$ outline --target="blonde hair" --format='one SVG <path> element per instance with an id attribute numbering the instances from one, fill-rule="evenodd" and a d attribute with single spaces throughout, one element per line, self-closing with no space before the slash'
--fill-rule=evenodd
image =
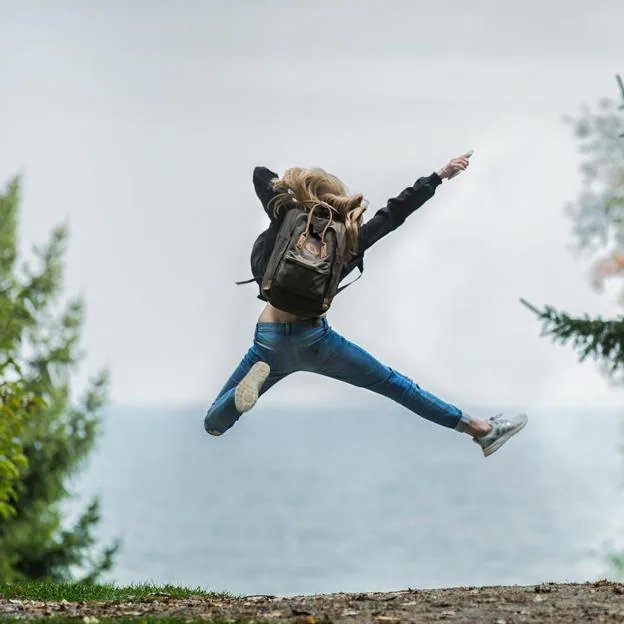
<path id="1" fill-rule="evenodd" d="M 292 167 L 285 171 L 281 178 L 274 178 L 271 182 L 273 189 L 277 194 L 269 201 L 269 209 L 273 208 L 273 213 L 277 218 L 282 207 L 287 209 L 297 204 L 302 204 L 310 208 L 315 205 L 322 205 L 332 210 L 334 218 L 345 223 L 347 235 L 347 259 L 357 254 L 358 248 L 358 234 L 362 221 L 362 216 L 366 209 L 366 201 L 362 194 L 349 194 L 345 186 L 338 178 L 319 167 L 308 168 Z"/>

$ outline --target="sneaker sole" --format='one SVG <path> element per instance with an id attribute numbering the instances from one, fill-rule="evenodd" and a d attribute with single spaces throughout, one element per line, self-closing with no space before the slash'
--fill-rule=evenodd
<path id="1" fill-rule="evenodd" d="M 256 362 L 237 386 L 235 392 L 235 405 L 237 410 L 241 413 L 246 412 L 254 406 L 258 399 L 259 391 L 266 380 L 270 372 L 270 368 L 268 364 L 264 362 Z"/>
<path id="2" fill-rule="evenodd" d="M 489 446 L 485 449 L 482 449 L 485 457 L 489 456 L 497 450 L 508 440 L 514 435 L 524 428 L 528 421 L 527 415 L 523 414 L 524 419 L 515 427 L 505 434 L 496 440 L 493 444 Z"/>

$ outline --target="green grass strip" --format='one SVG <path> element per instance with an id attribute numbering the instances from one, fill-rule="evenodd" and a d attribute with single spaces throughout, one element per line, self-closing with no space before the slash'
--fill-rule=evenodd
<path id="1" fill-rule="evenodd" d="M 188 588 L 171 585 L 137 584 L 121 587 L 111 584 L 49 583 L 44 582 L 27 582 L 23 583 L 0 583 L 0 598 L 9 599 L 26 599 L 46 601 L 56 601 L 65 600 L 73 602 L 80 601 L 117 600 L 138 602 L 144 600 L 170 597 L 175 598 L 187 598 L 193 596 L 216 598 L 234 598 L 239 597 L 228 593 L 208 591 L 200 588 Z"/>
<path id="2" fill-rule="evenodd" d="M 33 623 L 40 624 L 44 621 L 51 624 L 269 624 L 266 619 L 261 621 L 244 619 L 236 620 L 229 618 L 210 619 L 210 620 L 197 618 L 145 616 L 102 618 L 95 618 L 91 617 L 85 618 L 81 617 L 45 616 L 21 615 L 17 617 L 9 616 L 0 616 L 0 624 L 28 624 Z"/>

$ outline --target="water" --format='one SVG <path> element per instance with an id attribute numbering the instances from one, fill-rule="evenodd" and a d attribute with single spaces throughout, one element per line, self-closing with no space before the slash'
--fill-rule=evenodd
<path id="1" fill-rule="evenodd" d="M 375 395 L 361 409 L 306 405 L 290 408 L 258 405 L 220 439 L 206 435 L 202 425 L 203 409 L 160 410 L 111 408 L 106 416 L 105 432 L 87 468 L 75 484 L 83 502 L 96 492 L 101 495 L 103 516 L 99 534 L 102 541 L 121 536 L 124 543 L 111 577 L 118 582 L 166 582 L 248 594 L 267 593 L 281 595 L 337 591 L 380 591 L 413 587 L 535 583 L 543 581 L 583 581 L 606 576 L 608 569 L 603 556 L 605 545 L 624 525 L 622 486 L 624 466 L 620 452 L 623 437 L 621 416 L 612 412 L 534 410 L 524 431 L 487 460 L 468 436 L 436 426 Z"/>

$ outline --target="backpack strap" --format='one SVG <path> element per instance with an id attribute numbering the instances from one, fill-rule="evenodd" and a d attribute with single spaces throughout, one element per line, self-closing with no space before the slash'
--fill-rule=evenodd
<path id="1" fill-rule="evenodd" d="M 325 240 L 325 236 L 328 229 L 331 225 L 333 221 L 333 214 L 331 208 L 325 204 L 315 203 L 308 212 L 308 215 L 305 229 L 301 234 L 296 244 L 297 248 L 302 248 L 308 237 L 312 217 L 316 208 L 321 207 L 325 208 L 329 214 L 329 218 L 321 234 L 320 241 L 321 239 L 321 248 L 320 257 L 323 258 L 327 256 L 327 244 Z"/>
<path id="2" fill-rule="evenodd" d="M 336 291 L 336 294 L 340 293 L 344 289 L 352 284 L 356 281 L 362 276 L 363 272 L 363 258 L 361 258 L 358 262 L 356 266 L 360 272 L 358 276 L 353 280 L 344 285 L 339 287 Z"/>
<path id="3" fill-rule="evenodd" d="M 352 284 L 356 281 L 362 276 L 363 272 L 363 263 L 360 259 L 360 262 L 356 266 L 360 272 L 358 276 L 353 280 L 342 286 L 337 289 L 336 294 L 337 294 Z M 248 283 L 255 282 L 258 280 L 255 278 L 251 278 L 243 281 L 235 281 L 235 284 L 238 285 L 246 284 Z"/>

